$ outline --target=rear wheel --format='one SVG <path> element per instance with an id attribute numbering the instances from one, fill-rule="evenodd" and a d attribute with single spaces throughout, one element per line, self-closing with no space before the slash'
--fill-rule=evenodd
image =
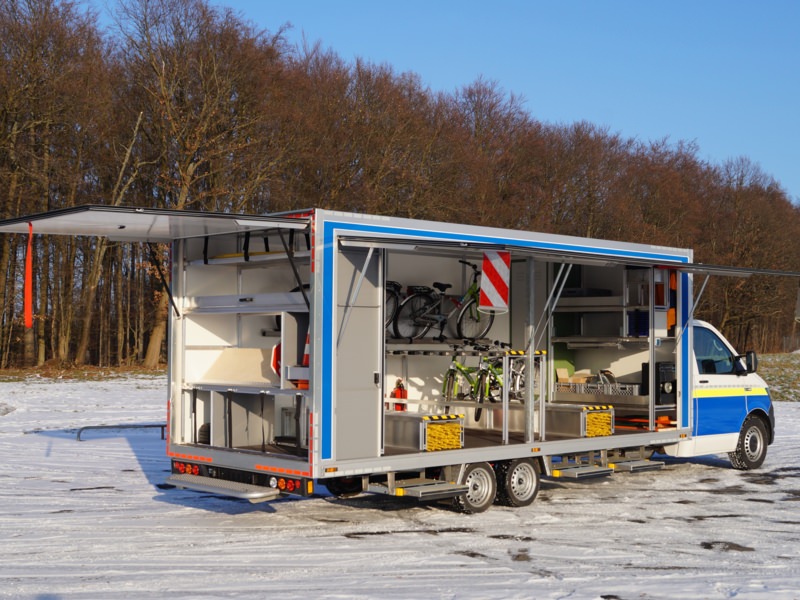
<path id="1" fill-rule="evenodd" d="M 469 392 L 469 384 L 465 377 L 458 372 L 455 368 L 450 368 L 447 373 L 443 385 L 443 396 L 446 401 L 457 401 L 467 399 Z"/>
<path id="2" fill-rule="evenodd" d="M 531 459 L 519 459 L 511 461 L 503 461 L 495 465 L 498 489 L 497 496 L 497 502 L 505 506 L 518 507 L 528 506 L 533 502 L 538 494 L 540 478 L 536 463 Z"/>
<path id="3" fill-rule="evenodd" d="M 410 295 L 401 302 L 394 319 L 394 333 L 396 338 L 413 340 L 421 338 L 430 330 L 432 323 L 428 323 L 418 320 L 428 313 L 436 303 L 436 299 L 428 294 L 420 293 Z"/>
<path id="4" fill-rule="evenodd" d="M 338 478 L 327 479 L 323 481 L 324 485 L 332 495 L 338 498 L 345 498 L 355 496 L 362 492 L 362 483 L 360 477 L 336 477 Z"/>
<path id="5" fill-rule="evenodd" d="M 497 484 L 495 472 L 488 463 L 483 462 L 468 465 L 464 474 L 463 483 L 469 487 L 466 491 L 454 499 L 454 505 L 460 511 L 468 514 L 484 512 L 494 503 L 497 492 Z"/>
<path id="6" fill-rule="evenodd" d="M 390 328 L 392 326 L 400 301 L 400 294 L 391 287 L 387 287 L 385 291 L 385 324 L 386 328 Z"/>
<path id="7" fill-rule="evenodd" d="M 751 415 L 746 418 L 741 430 L 736 450 L 728 454 L 732 465 L 735 469 L 742 470 L 756 469 L 762 465 L 765 459 L 767 450 L 767 430 L 765 424 L 759 417 Z"/>

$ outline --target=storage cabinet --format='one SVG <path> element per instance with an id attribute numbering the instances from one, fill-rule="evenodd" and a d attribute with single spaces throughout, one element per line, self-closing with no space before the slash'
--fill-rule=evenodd
<path id="1" fill-rule="evenodd" d="M 188 400 L 181 405 L 190 408 L 176 418 L 176 424 L 184 441 L 218 447 L 264 451 L 269 446 L 283 442 L 299 448 L 304 442 L 305 429 L 298 426 L 298 418 L 306 411 L 304 394 L 310 372 L 303 360 L 309 328 L 308 305 L 300 284 L 308 282 L 310 267 L 310 252 L 299 249 L 290 256 L 285 253 L 246 253 L 242 251 L 243 237 L 233 235 L 212 237 L 207 240 L 190 239 L 182 242 L 183 265 L 177 300 L 180 314 L 178 335 L 183 336 L 182 353 L 177 362 L 181 371 L 182 392 Z"/>
<path id="2" fill-rule="evenodd" d="M 645 341 L 652 332 L 655 337 L 667 337 L 667 272 L 656 269 L 628 267 L 578 267 L 578 274 L 572 281 L 579 287 L 565 287 L 555 309 L 553 334 L 555 342 L 574 342 L 584 344 L 624 341 L 630 342 Z"/>
<path id="3" fill-rule="evenodd" d="M 184 348 L 184 380 L 187 385 L 234 385 L 238 388 L 264 388 L 297 389 L 297 379 L 303 372 L 295 369 L 290 373 L 286 367 L 301 367 L 309 322 L 306 299 L 300 289 L 286 253 L 247 256 L 237 253 L 198 258 L 187 248 L 188 258 L 184 273 L 184 295 L 182 301 Z M 309 258 L 308 252 L 300 252 L 294 258 L 298 273 L 308 278 Z"/>

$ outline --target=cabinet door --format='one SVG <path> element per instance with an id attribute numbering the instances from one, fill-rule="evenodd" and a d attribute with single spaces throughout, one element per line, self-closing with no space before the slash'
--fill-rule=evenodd
<path id="1" fill-rule="evenodd" d="M 376 250 L 371 253 L 361 249 L 350 249 L 339 252 L 336 265 L 336 336 L 335 342 L 336 372 L 334 404 L 336 440 L 335 458 L 340 459 L 379 457 L 381 447 L 382 399 L 383 324 L 381 303 L 383 296 L 380 280 L 381 251 Z"/>

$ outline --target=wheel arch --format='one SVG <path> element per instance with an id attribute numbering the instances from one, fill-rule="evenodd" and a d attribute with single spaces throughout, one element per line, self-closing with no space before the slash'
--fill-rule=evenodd
<path id="1" fill-rule="evenodd" d="M 763 423 L 767 431 L 767 436 L 768 446 L 773 443 L 775 435 L 775 431 L 774 412 L 771 403 L 769 407 L 769 413 L 762 408 L 757 408 L 750 410 L 743 421 L 743 425 L 750 417 L 759 418 Z"/>

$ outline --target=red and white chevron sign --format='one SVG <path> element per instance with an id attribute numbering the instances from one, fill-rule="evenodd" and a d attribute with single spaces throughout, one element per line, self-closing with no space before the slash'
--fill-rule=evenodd
<path id="1" fill-rule="evenodd" d="M 479 310 L 486 312 L 506 312 L 508 308 L 510 264 L 510 253 L 498 251 L 485 251 L 483 259 L 481 282 L 479 301 Z"/>

